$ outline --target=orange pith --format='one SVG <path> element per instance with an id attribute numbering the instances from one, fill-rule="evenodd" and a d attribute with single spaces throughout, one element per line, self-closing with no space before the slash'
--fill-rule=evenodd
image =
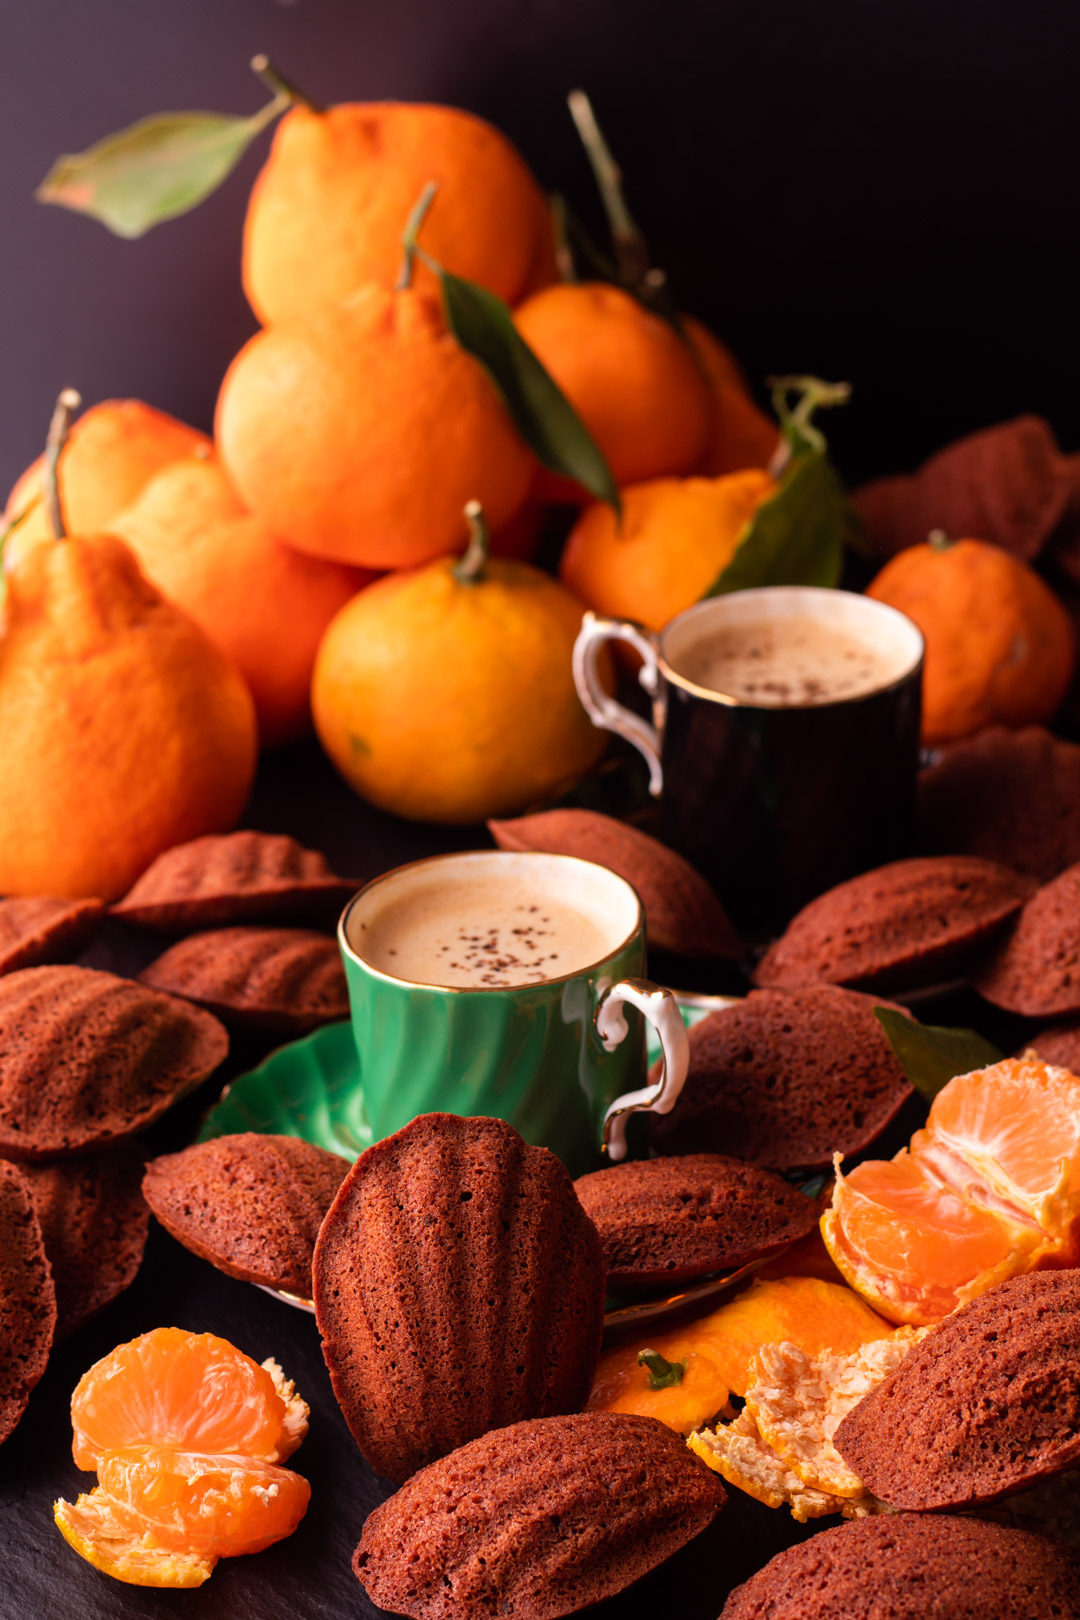
<path id="1" fill-rule="evenodd" d="M 269 1372 L 224 1340 L 210 1334 L 192 1334 L 176 1328 L 159 1328 L 115 1349 L 82 1377 L 72 1398 L 73 1456 L 80 1469 L 96 1468 L 105 1453 L 147 1444 L 214 1453 L 235 1452 L 272 1462 L 282 1461 L 293 1448 L 286 1435 L 285 1405 Z"/>
<path id="2" fill-rule="evenodd" d="M 1080 1078 L 1029 1057 L 1008 1060 L 951 1080 L 934 1101 L 926 1125 L 892 1161 L 866 1161 L 837 1181 L 831 1209 L 822 1217 L 822 1234 L 833 1260 L 851 1284 L 892 1321 L 931 1324 L 1009 1276 L 1041 1267 L 1074 1264 L 1080 1239 Z"/>
<path id="3" fill-rule="evenodd" d="M 293 1532 L 306 1510 L 311 1490 L 304 1477 L 277 1465 L 295 1449 L 306 1433 L 308 1409 L 272 1359 L 260 1366 L 218 1336 L 162 1327 L 119 1347 L 92 1367 L 79 1383 L 72 1400 L 75 1463 L 98 1471 L 98 1486 L 72 1504 L 60 1499 L 54 1507 L 54 1519 L 68 1543 L 95 1567 L 128 1584 L 180 1588 L 197 1586 L 207 1579 L 218 1559 L 258 1552 Z"/>

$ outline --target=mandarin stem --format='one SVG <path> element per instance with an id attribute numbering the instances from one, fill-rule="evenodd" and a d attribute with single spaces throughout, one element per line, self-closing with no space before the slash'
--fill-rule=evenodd
<path id="1" fill-rule="evenodd" d="M 650 269 L 650 260 L 644 235 L 628 209 L 622 187 L 622 173 L 599 126 L 590 99 L 584 90 L 576 89 L 568 93 L 567 102 L 595 178 L 608 221 L 621 277 L 628 288 L 638 291 L 644 288 Z"/>
<path id="2" fill-rule="evenodd" d="M 472 500 L 467 503 L 464 512 L 469 528 L 469 539 L 466 551 L 461 559 L 451 570 L 455 580 L 464 585 L 472 585 L 479 581 L 487 562 L 489 553 L 489 530 L 480 501 Z"/>
<path id="3" fill-rule="evenodd" d="M 68 437 L 72 416 L 81 406 L 81 396 L 75 389 L 65 388 L 59 395 L 48 430 L 44 459 L 43 482 L 48 516 L 54 539 L 59 540 L 67 537 L 58 485 L 58 461 Z"/>
<path id="4" fill-rule="evenodd" d="M 411 285 L 415 258 L 419 256 L 427 263 L 427 256 L 418 248 L 417 236 L 438 191 L 438 183 L 430 180 L 425 185 L 407 220 L 402 238 L 403 258 L 398 277 L 394 285 L 394 290 L 407 290 Z"/>
<path id="5" fill-rule="evenodd" d="M 251 70 L 277 95 L 285 98 L 294 105 L 301 106 L 313 113 L 320 114 L 325 112 L 326 108 L 309 97 L 281 73 L 270 61 L 266 53 L 259 53 L 251 59 Z"/>

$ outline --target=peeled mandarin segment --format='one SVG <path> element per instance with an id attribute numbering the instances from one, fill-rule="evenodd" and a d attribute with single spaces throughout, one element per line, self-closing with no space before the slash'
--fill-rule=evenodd
<path id="1" fill-rule="evenodd" d="M 133 1530 L 144 1524 L 151 1540 L 169 1551 L 200 1554 L 214 1558 L 255 1554 L 292 1533 L 306 1511 L 310 1497 L 309 1481 L 292 1471 L 242 1455 L 208 1454 L 144 1446 L 106 1454 L 98 1468 L 101 1490 L 117 1504 L 120 1518 L 129 1515 Z"/>
<path id="2" fill-rule="evenodd" d="M 755 1280 L 733 1300 L 683 1328 L 639 1338 L 605 1352 L 601 1358 L 588 1404 L 590 1410 L 626 1411 L 654 1417 L 683 1433 L 712 1420 L 727 1404 L 730 1394 L 744 1396 L 751 1380 L 753 1359 L 762 1345 L 788 1339 L 811 1353 L 826 1348 L 843 1352 L 891 1334 L 891 1327 L 846 1286 L 798 1276 L 766 1282 Z M 650 1389 L 647 1371 L 636 1362 L 642 1348 L 654 1348 L 669 1361 L 684 1363 L 686 1370 L 681 1383 L 662 1390 Z"/>
<path id="3" fill-rule="evenodd" d="M 97 1486 L 92 1492 L 80 1495 L 74 1505 L 60 1498 L 54 1505 L 54 1519 L 65 1539 L 76 1552 L 98 1570 L 127 1584 L 149 1587 L 188 1589 L 202 1585 L 209 1577 L 217 1561 L 215 1557 L 189 1552 L 168 1551 L 157 1545 L 145 1530 L 132 1532 L 128 1515 L 119 1512 L 114 1501 Z"/>
<path id="4" fill-rule="evenodd" d="M 1034 1059 L 1011 1059 L 953 1079 L 933 1101 L 926 1128 L 912 1139 L 911 1153 L 926 1156 L 940 1150 L 964 1162 L 991 1191 L 1051 1234 L 1064 1238 L 1080 1217 L 1080 1078 Z"/>
<path id="5" fill-rule="evenodd" d="M 919 1159 L 905 1154 L 892 1161 L 867 1161 L 837 1180 L 831 1208 L 822 1216 L 821 1231 L 832 1258 L 854 1288 L 892 1321 L 930 1325 L 995 1283 L 1035 1265 L 1046 1247 L 1038 1230 L 987 1209 L 942 1185 L 925 1170 Z"/>
<path id="6" fill-rule="evenodd" d="M 210 1334 L 193 1334 L 177 1328 L 159 1328 L 119 1347 L 88 1370 L 72 1396 L 73 1456 L 80 1469 L 95 1469 L 104 1454 L 134 1446 L 152 1444 L 213 1452 L 243 1452 L 246 1456 L 276 1463 L 296 1446 L 287 1423 L 286 1402 L 278 1392 L 272 1374 L 224 1340 Z"/>

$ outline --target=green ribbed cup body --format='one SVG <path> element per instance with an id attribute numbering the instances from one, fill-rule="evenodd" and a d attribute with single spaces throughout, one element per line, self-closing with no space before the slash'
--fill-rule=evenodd
<path id="1" fill-rule="evenodd" d="M 575 1176 L 597 1165 L 603 1112 L 618 1096 L 645 1083 L 644 1020 L 627 1007 L 628 1036 L 612 1051 L 605 1050 L 594 1025 L 602 990 L 619 980 L 645 974 L 644 934 L 640 928 L 617 952 L 577 975 L 546 984 L 474 991 L 414 985 L 373 972 L 347 948 L 343 952 L 366 1111 L 375 1140 L 391 1135 L 419 1114 L 436 1111 L 503 1118 L 530 1143 L 551 1148 Z"/>

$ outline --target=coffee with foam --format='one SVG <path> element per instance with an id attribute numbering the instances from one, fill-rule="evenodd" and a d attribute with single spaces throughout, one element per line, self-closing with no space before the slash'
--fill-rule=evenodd
<path id="1" fill-rule="evenodd" d="M 582 971 L 615 951 L 637 923 L 637 913 L 631 891 L 611 885 L 612 874 L 582 862 L 531 855 L 524 860 L 492 851 L 416 866 L 373 886 L 366 903 L 350 918 L 349 942 L 356 954 L 377 972 L 413 983 L 457 989 L 497 989 L 549 982 Z"/>

